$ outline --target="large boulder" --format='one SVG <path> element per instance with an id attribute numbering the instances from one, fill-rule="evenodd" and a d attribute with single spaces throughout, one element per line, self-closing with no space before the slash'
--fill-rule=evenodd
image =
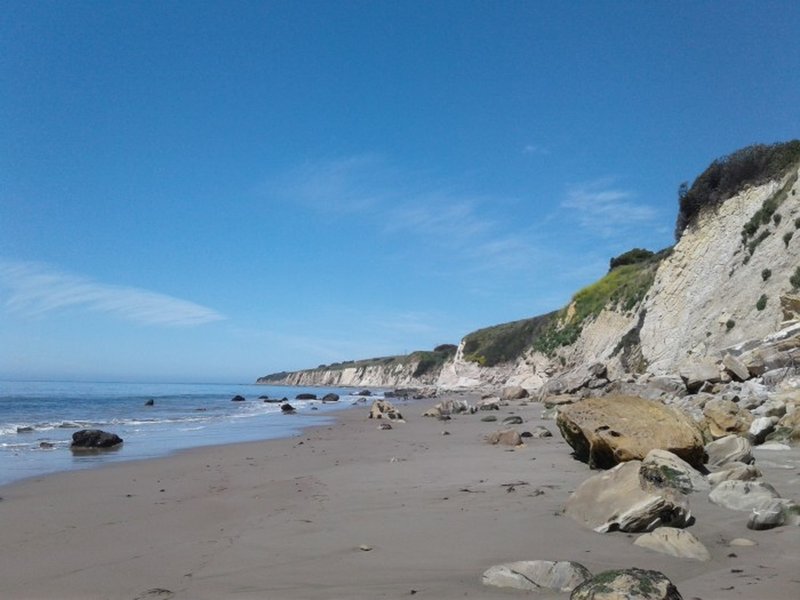
<path id="1" fill-rule="evenodd" d="M 486 436 L 486 441 L 490 444 L 494 445 L 517 446 L 524 444 L 520 435 L 516 430 L 510 429 L 505 430 L 500 430 L 492 433 Z"/>
<path id="2" fill-rule="evenodd" d="M 556 419 L 561 434 L 573 449 L 576 457 L 593 467 L 608 468 L 620 462 L 644 459 L 649 451 L 656 448 L 670 451 L 695 467 L 702 466 L 705 456 L 702 436 L 696 425 L 686 415 L 662 404 L 636 397 L 620 396 L 608 396 L 588 399 L 561 408 Z"/>
<path id="3" fill-rule="evenodd" d="M 511 400 L 515 400 L 527 398 L 529 394 L 528 390 L 520 386 L 509 386 L 502 390 L 501 398 L 506 401 Z"/>
<path id="4" fill-rule="evenodd" d="M 762 477 L 762 472 L 755 465 L 735 462 L 725 464 L 720 470 L 708 474 L 707 479 L 711 486 L 715 486 L 724 481 L 733 480 L 750 481 L 758 479 Z"/>
<path id="5" fill-rule="evenodd" d="M 570 592 L 581 583 L 591 577 L 591 573 L 582 565 L 576 562 L 568 561 L 554 561 L 536 560 L 534 561 L 520 561 L 492 566 L 483 573 L 482 583 L 486 585 L 532 591 Z"/>
<path id="6" fill-rule="evenodd" d="M 698 392 L 705 383 L 716 383 L 720 381 L 720 375 L 719 370 L 716 364 L 708 359 L 696 362 L 687 364 L 680 369 L 680 375 L 688 391 L 691 393 Z"/>
<path id="7" fill-rule="evenodd" d="M 636 568 L 615 570 L 598 573 L 575 588 L 570 596 L 570 600 L 682 600 L 682 597 L 672 582 L 661 572 Z"/>
<path id="8" fill-rule="evenodd" d="M 296 395 L 295 399 L 298 400 L 315 400 L 317 399 L 317 395 L 312 393 L 300 393 Z"/>
<path id="9" fill-rule="evenodd" d="M 433 407 L 427 410 L 423 414 L 423 416 L 430 417 L 436 417 L 449 416 L 453 414 L 457 414 L 469 412 L 471 411 L 469 404 L 465 400 L 447 399 L 439 402 Z"/>
<path id="10" fill-rule="evenodd" d="M 566 395 L 573 394 L 586 395 L 587 392 L 605 387 L 609 384 L 606 365 L 599 363 L 595 363 L 587 366 L 582 366 L 575 369 L 565 371 L 549 380 L 542 388 L 540 392 L 540 399 L 555 395 Z"/>
<path id="11" fill-rule="evenodd" d="M 715 504 L 732 510 L 743 511 L 750 511 L 761 506 L 765 502 L 779 497 L 779 493 L 768 483 L 761 481 L 751 481 L 729 480 L 722 482 L 713 488 L 709 495 L 709 500 Z"/>
<path id="12" fill-rule="evenodd" d="M 91 430 L 81 430 L 73 433 L 72 438 L 71 449 L 76 450 L 109 449 L 118 446 L 123 443 L 123 439 L 116 434 L 111 433 L 100 430 L 93 429 Z"/>
<path id="13" fill-rule="evenodd" d="M 634 460 L 620 464 L 608 471 L 600 473 L 584 481 L 569 497 L 565 506 L 565 514 L 582 524 L 600 533 L 612 531 L 635 532 L 650 531 L 662 525 L 681 527 L 687 526 L 693 520 L 685 496 L 676 490 L 669 488 L 657 488 L 641 482 L 640 475 L 641 461 Z"/>
<path id="14" fill-rule="evenodd" d="M 385 419 L 402 421 L 402 415 L 396 407 L 386 400 L 374 400 L 370 410 L 369 418 L 374 419 Z"/>
<path id="15" fill-rule="evenodd" d="M 653 531 L 642 535 L 635 540 L 634 545 L 679 558 L 687 558 L 702 561 L 710 561 L 710 555 L 707 549 L 693 534 L 686 530 L 669 527 L 660 527 Z"/>
<path id="16" fill-rule="evenodd" d="M 703 413 L 706 418 L 707 423 L 710 434 L 715 439 L 721 438 L 731 434 L 746 434 L 753 419 L 752 413 L 730 400 L 716 398 L 706 403 L 703 409 Z"/>
<path id="17" fill-rule="evenodd" d="M 708 458 L 708 464 L 709 468 L 715 469 L 734 462 L 748 464 L 753 463 L 752 450 L 752 446 L 749 441 L 745 438 L 733 434 L 721 438 L 709 443 L 705 447 Z"/>
<path id="18" fill-rule="evenodd" d="M 323 404 L 324 403 L 333 402 L 337 402 L 340 400 L 340 396 L 338 394 L 334 393 L 330 392 L 332 393 L 325 394 L 322 399 Z"/>
<path id="19" fill-rule="evenodd" d="M 645 482 L 656 487 L 666 487 L 675 489 L 685 494 L 698 490 L 709 490 L 709 485 L 701 473 L 696 470 L 690 465 L 674 454 L 668 451 L 659 449 L 653 449 L 646 456 L 640 468 L 640 478 Z"/>

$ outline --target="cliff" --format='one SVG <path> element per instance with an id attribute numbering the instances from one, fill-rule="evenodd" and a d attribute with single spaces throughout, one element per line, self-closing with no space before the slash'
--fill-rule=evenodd
<path id="1" fill-rule="evenodd" d="M 730 349 L 750 347 L 794 321 L 796 317 L 789 308 L 800 302 L 795 293 L 800 284 L 800 205 L 798 186 L 800 141 L 781 145 L 751 147 L 714 162 L 691 186 L 681 191 L 676 246 L 656 254 L 637 250 L 622 256 L 605 277 L 576 293 L 569 305 L 560 311 L 467 334 L 453 354 L 421 371 L 419 357 L 330 369 L 314 369 L 287 374 L 270 382 L 298 385 L 388 386 L 436 385 L 443 389 L 489 388 L 518 384 L 530 390 L 570 391 L 558 382 L 583 378 L 589 365 L 602 364 L 603 379 L 616 380 L 671 374 L 699 361 L 719 361 Z"/>

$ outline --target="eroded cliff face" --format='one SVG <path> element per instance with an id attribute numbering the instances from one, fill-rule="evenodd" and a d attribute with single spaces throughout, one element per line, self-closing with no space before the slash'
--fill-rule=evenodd
<path id="1" fill-rule="evenodd" d="M 783 319 L 780 303 L 781 296 L 793 291 L 789 279 L 800 262 L 800 238 L 795 221 L 800 215 L 797 175 L 796 170 L 783 180 L 746 190 L 712 210 L 705 210 L 684 234 L 671 255 L 661 265 L 644 307 L 648 311 L 641 330 L 642 351 L 652 373 L 674 372 L 683 362 L 705 357 L 717 358 L 724 349 L 747 340 L 762 338 L 779 329 Z M 762 222 L 757 233 L 743 241 L 743 228 L 767 200 L 783 192 L 786 197 L 766 224 Z M 754 245 L 752 255 L 747 245 L 754 244 L 761 236 L 763 240 Z"/>
<path id="2" fill-rule="evenodd" d="M 286 374 L 284 378 L 269 380 L 262 378 L 257 383 L 268 383 L 308 387 L 315 386 L 338 387 L 414 387 L 435 385 L 438 372 L 432 371 L 421 376 L 413 376 L 418 366 L 417 361 L 406 364 L 382 365 L 328 369 L 313 369 L 298 371 Z"/>
<path id="3" fill-rule="evenodd" d="M 310 370 L 289 374 L 282 383 L 297 385 L 366 386 L 384 387 L 434 385 L 444 389 L 493 389 L 516 384 L 535 392 L 552 380 L 595 363 L 603 363 L 608 379 L 677 373 L 684 364 L 703 359 L 720 360 L 729 347 L 769 336 L 786 325 L 780 299 L 794 292 L 790 278 L 800 264 L 800 190 L 796 168 L 780 180 L 747 189 L 719 205 L 703 210 L 685 231 L 670 255 L 659 264 L 653 284 L 642 301 L 626 310 L 614 306 L 585 321 L 577 341 L 549 356 L 530 350 L 515 361 L 487 368 L 464 359 L 463 341 L 453 359 L 422 377 L 414 377 L 416 363 L 330 370 Z M 755 217 L 768 201 L 777 206 L 762 219 Z"/>
<path id="4" fill-rule="evenodd" d="M 760 340 L 786 326 L 780 300 L 794 291 L 789 279 L 800 264 L 800 221 L 800 187 L 796 168 L 780 180 L 747 189 L 722 204 L 706 210 L 688 227 L 670 255 L 660 263 L 652 286 L 642 302 L 631 310 L 605 310 L 585 324 L 577 341 L 569 347 L 559 349 L 557 358 L 531 351 L 513 363 L 487 369 L 465 361 L 460 351 L 452 363 L 445 365 L 437 383 L 446 388 L 474 385 L 519 385 L 535 391 L 554 377 L 599 362 L 605 365 L 611 380 L 643 373 L 657 375 L 678 373 L 683 365 L 702 359 L 720 360 L 728 348 L 753 340 Z M 781 200 L 774 213 L 761 220 L 752 235 L 743 236 L 744 228 L 771 198 Z"/>

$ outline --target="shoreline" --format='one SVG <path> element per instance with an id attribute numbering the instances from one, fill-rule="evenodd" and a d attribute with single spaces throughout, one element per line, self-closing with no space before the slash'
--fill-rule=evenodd
<path id="1" fill-rule="evenodd" d="M 191 448 L 164 457 L 115 463 L 87 470 L 56 473 L 0 486 L 4 530 L 0 545 L 0 595 L 11 600 L 143 599 L 168 598 L 199 600 L 228 597 L 284 599 L 381 598 L 510 598 L 527 593 L 482 586 L 481 573 L 496 563 L 520 560 L 576 560 L 595 572 L 611 568 L 639 567 L 660 570 L 672 579 L 685 599 L 753 598 L 774 599 L 792 597 L 800 585 L 794 571 L 800 555 L 800 527 L 751 532 L 745 528 L 746 514 L 714 507 L 701 492 L 689 499 L 697 522 L 690 530 L 707 546 L 713 558 L 707 563 L 669 557 L 633 546 L 633 535 L 593 533 L 560 514 L 568 494 L 594 472 L 572 458 L 553 421 L 540 420 L 541 405 L 512 403 L 496 413 L 498 423 L 481 422 L 482 413 L 456 416 L 445 422 L 419 415 L 442 398 L 395 403 L 407 420 L 384 432 L 368 415 L 369 403 L 337 412 L 332 423 L 310 427 L 290 438 Z M 520 431 L 543 424 L 555 434 L 551 438 L 529 439 L 526 446 L 514 450 L 485 444 L 483 436 L 501 428 L 500 421 L 511 412 L 524 418 Z M 773 453 L 759 464 L 768 480 L 788 497 L 799 495 L 798 463 L 790 470 L 779 465 L 800 456 L 795 448 L 786 457 Z M 751 538 L 759 545 L 733 549 L 727 542 L 736 537 Z M 543 598 L 567 598 L 564 594 L 537 594 Z"/>

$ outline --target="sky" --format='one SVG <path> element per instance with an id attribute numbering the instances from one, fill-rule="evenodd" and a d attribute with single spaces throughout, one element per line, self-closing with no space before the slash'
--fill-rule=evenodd
<path id="1" fill-rule="evenodd" d="M 800 137 L 800 4 L 794 1 L 558 2 L 403 1 L 37 2 L 0 0 L 0 379 L 215 382 L 251 382 L 263 374 L 454 344 L 474 329 L 549 312 L 565 305 L 575 291 L 605 275 L 610 258 L 637 246 L 656 250 L 672 245 L 679 183 L 693 180 L 711 161 L 752 143 L 772 143 Z"/>

